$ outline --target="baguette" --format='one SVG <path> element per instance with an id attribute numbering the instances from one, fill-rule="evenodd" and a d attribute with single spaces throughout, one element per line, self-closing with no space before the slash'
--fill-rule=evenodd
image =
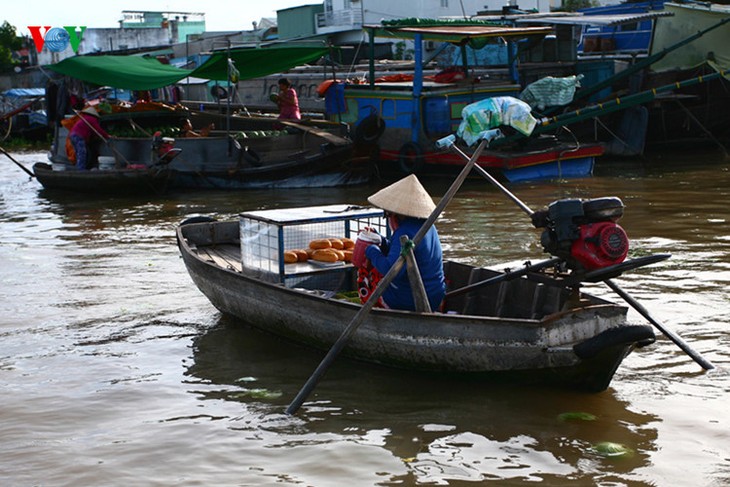
<path id="1" fill-rule="evenodd" d="M 329 239 L 316 239 L 311 241 L 310 240 L 309 247 L 312 249 L 318 250 L 319 249 L 325 249 L 333 247 Z"/>
<path id="2" fill-rule="evenodd" d="M 284 254 L 284 262 L 288 264 L 291 263 L 296 263 L 298 260 L 297 254 L 293 251 L 285 251 Z"/>
<path id="3" fill-rule="evenodd" d="M 339 255 L 332 250 L 326 249 L 322 249 L 318 250 L 315 250 L 312 255 L 312 259 L 323 262 L 337 262 L 339 259 Z"/>
<path id="4" fill-rule="evenodd" d="M 301 262 L 305 262 L 309 259 L 309 255 L 307 251 L 302 249 L 295 249 L 297 250 L 293 250 L 293 251 L 297 256 L 298 261 Z"/>

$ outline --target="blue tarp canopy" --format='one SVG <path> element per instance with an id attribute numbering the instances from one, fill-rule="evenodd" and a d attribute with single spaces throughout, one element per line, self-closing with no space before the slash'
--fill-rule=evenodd
<path id="1" fill-rule="evenodd" d="M 6 97 L 27 98 L 36 97 L 45 95 L 45 88 L 13 88 L 0 93 L 1 94 Z"/>

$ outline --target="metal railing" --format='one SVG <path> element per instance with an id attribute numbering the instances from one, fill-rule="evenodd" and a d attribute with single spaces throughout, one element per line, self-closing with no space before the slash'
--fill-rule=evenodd
<path id="1" fill-rule="evenodd" d="M 319 13 L 316 16 L 317 28 L 336 27 L 362 27 L 362 11 L 359 9 L 347 9 L 345 10 L 341 10 Z"/>

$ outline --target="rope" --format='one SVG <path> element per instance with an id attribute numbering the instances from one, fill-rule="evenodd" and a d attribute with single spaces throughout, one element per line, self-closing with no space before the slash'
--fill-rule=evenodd
<path id="1" fill-rule="evenodd" d="M 409 240 L 404 243 L 401 249 L 400 256 L 404 257 L 404 258 L 415 248 L 415 244 L 414 241 L 409 239 Z"/>

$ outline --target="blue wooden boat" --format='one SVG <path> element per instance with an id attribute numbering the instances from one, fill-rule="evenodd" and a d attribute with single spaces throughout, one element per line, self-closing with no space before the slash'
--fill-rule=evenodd
<path id="1" fill-rule="evenodd" d="M 412 76 L 399 75 L 385 78 L 376 83 L 374 62 L 371 58 L 369 84 L 349 84 L 327 89 L 327 97 L 340 97 L 340 110 L 330 115 L 332 119 L 341 120 L 353 125 L 356 144 L 373 144 L 373 157 L 381 160 L 381 169 L 409 173 L 437 173 L 449 170 L 465 163 L 435 146 L 437 140 L 455 131 L 462 119 L 462 111 L 466 106 L 484 99 L 505 96 L 518 97 L 523 88 L 519 82 L 516 65 L 517 42 L 532 37 L 541 37 L 553 31 L 547 27 L 508 27 L 476 23 L 462 25 L 368 26 L 370 37 L 408 39 L 413 40 L 415 62 Z M 494 150 L 487 149 L 477 161 L 478 165 L 502 175 L 511 180 L 540 179 L 591 175 L 595 159 L 604 152 L 601 144 L 577 144 L 572 140 L 540 141 L 539 146 L 502 147 Z M 499 38 L 507 42 L 508 65 L 499 66 L 499 74 L 481 78 L 467 77 L 468 66 L 450 68 L 432 77 L 425 76 L 423 66 L 424 42 L 448 42 L 463 46 L 470 42 L 485 43 Z M 560 153 L 569 153 L 571 157 L 560 157 Z"/>

